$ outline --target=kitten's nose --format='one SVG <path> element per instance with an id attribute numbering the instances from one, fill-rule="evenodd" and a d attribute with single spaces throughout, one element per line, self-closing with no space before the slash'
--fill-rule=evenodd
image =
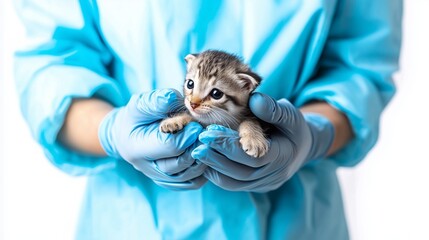
<path id="1" fill-rule="evenodd" d="M 198 103 L 190 102 L 190 105 L 192 108 L 193 109 L 197 108 L 200 104 Z"/>

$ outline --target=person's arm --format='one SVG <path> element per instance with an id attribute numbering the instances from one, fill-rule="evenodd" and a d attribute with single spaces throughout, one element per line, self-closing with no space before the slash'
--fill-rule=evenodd
<path id="1" fill-rule="evenodd" d="M 325 102 L 313 102 L 308 104 L 307 104 L 300 108 L 301 112 L 306 113 L 317 113 L 322 115 L 326 117 L 332 124 L 334 128 L 335 135 L 332 143 L 327 153 L 328 156 L 334 153 L 340 149 L 348 143 L 353 136 L 352 128 L 345 114 L 332 107 L 332 106 Z"/>
<path id="2" fill-rule="evenodd" d="M 338 1 L 335 14 L 318 66 L 318 70 L 294 99 L 294 104 L 299 107 L 314 101 L 326 102 L 346 116 L 352 129 L 353 137 L 346 145 L 331 154 L 328 158 L 343 166 L 353 166 L 361 161 L 375 144 L 378 138 L 380 118 L 383 110 L 395 93 L 395 86 L 393 80 L 393 73 L 398 70 L 401 40 L 402 10 L 402 0 L 381 0 L 377 1 L 365 0 L 349 0 L 347 1 Z M 345 132 L 338 129 L 336 133 L 340 134 Z M 335 149 L 335 142 L 332 149 Z"/>
<path id="3" fill-rule="evenodd" d="M 96 156 L 66 147 L 59 140 L 58 135 L 64 123 L 68 110 L 74 99 L 83 99 L 96 98 L 103 99 L 115 106 L 123 106 L 126 100 L 116 80 L 110 77 L 108 67 L 112 63 L 113 55 L 104 43 L 96 23 L 97 19 L 92 13 L 97 12 L 97 5 L 86 1 L 62 1 L 55 4 L 46 0 L 16 0 L 15 5 L 17 12 L 26 28 L 27 35 L 25 45 L 15 54 L 15 78 L 22 113 L 28 124 L 34 138 L 40 144 L 51 163 L 63 171 L 73 175 L 81 175 L 92 174 L 116 167 L 117 158 Z M 82 116 L 83 122 L 88 116 Z"/>
<path id="4" fill-rule="evenodd" d="M 103 119 L 114 107 L 110 104 L 102 100 L 94 98 L 89 99 L 74 99 L 68 111 L 62 128 L 59 134 L 59 139 L 65 146 L 78 151 L 101 156 L 107 156 L 100 143 L 98 136 L 98 129 L 100 124 Z"/>
<path id="5" fill-rule="evenodd" d="M 169 113 L 172 101 L 182 102 L 180 93 L 167 89 L 137 94 L 128 99 L 127 92 L 112 76 L 109 70 L 115 58 L 105 43 L 97 23 L 97 4 L 86 1 L 62 1 L 56 5 L 46 0 L 17 0 L 16 7 L 27 29 L 28 49 L 16 53 L 16 79 L 22 112 L 35 138 L 43 148 L 46 156 L 55 166 L 67 173 L 74 175 L 88 175 L 115 168 L 119 161 L 124 160 L 159 185 L 176 189 L 191 189 L 200 187 L 207 181 L 201 176 L 206 166 L 193 161 L 188 148 L 192 148 L 202 128 L 199 124 L 189 124 L 180 134 L 164 135 L 159 133 L 157 123 Z"/>

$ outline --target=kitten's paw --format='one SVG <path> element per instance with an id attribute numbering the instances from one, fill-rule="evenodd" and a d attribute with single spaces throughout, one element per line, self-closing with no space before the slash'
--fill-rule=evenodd
<path id="1" fill-rule="evenodd" d="M 182 130 L 185 125 L 185 123 L 174 118 L 168 118 L 161 121 L 160 126 L 160 128 L 161 132 L 168 133 L 175 133 L 181 130 Z"/>
<path id="2" fill-rule="evenodd" d="M 241 146 L 242 144 L 242 149 L 250 156 L 257 158 L 264 156 L 268 151 L 269 147 L 269 143 L 267 139 L 261 134 L 250 134 L 241 137 L 240 140 Z"/>

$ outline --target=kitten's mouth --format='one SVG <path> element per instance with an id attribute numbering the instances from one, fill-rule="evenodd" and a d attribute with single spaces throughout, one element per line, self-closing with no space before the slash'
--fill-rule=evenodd
<path id="1" fill-rule="evenodd" d="M 200 109 L 196 108 L 198 109 L 195 109 L 190 108 L 188 109 L 192 116 L 193 115 L 195 117 L 201 117 L 206 114 Z"/>
<path id="2" fill-rule="evenodd" d="M 189 102 L 185 102 L 185 105 L 190 113 L 191 113 L 191 115 L 197 118 L 202 116 L 205 115 L 206 111 L 203 110 L 205 109 L 201 109 L 201 106 L 194 108 L 191 107 Z"/>

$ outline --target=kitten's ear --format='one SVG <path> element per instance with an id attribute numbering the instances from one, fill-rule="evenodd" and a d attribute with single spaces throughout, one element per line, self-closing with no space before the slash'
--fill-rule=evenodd
<path id="1" fill-rule="evenodd" d="M 243 84 L 243 88 L 249 91 L 250 92 L 256 89 L 256 87 L 260 84 L 261 80 L 262 80 L 260 76 L 252 72 L 247 72 L 245 73 L 239 73 L 237 74 L 240 80 Z"/>
<path id="2" fill-rule="evenodd" d="M 185 60 L 188 66 L 192 65 L 191 64 L 195 59 L 198 55 L 199 54 L 188 54 L 185 58 Z"/>

